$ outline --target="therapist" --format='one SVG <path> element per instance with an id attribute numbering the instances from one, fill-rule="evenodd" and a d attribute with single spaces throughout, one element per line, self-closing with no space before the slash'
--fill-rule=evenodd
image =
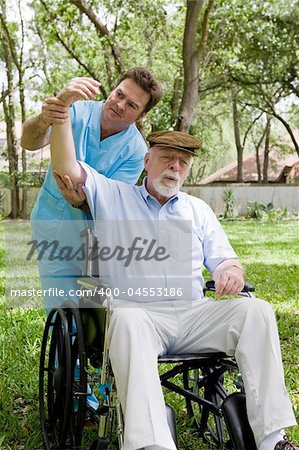
<path id="1" fill-rule="evenodd" d="M 99 82 L 85 77 L 73 79 L 58 93 L 57 97 L 48 99 L 44 102 L 42 113 L 24 123 L 21 144 L 24 149 L 35 150 L 50 143 L 51 135 L 51 125 L 65 122 L 68 116 L 69 107 L 71 107 L 71 120 L 77 159 L 85 161 L 98 172 L 110 178 L 134 185 L 142 171 L 144 155 L 147 149 L 146 143 L 134 123 L 142 120 L 150 109 L 158 103 L 162 96 L 162 89 L 153 76 L 146 68 L 134 67 L 127 71 L 120 79 L 116 87 L 105 101 L 92 101 L 99 93 Z M 31 215 L 32 236 L 37 248 L 42 241 L 48 249 L 38 262 L 42 288 L 47 292 L 44 297 L 46 310 L 61 304 L 67 299 L 79 300 L 73 294 L 79 288 L 75 280 L 85 272 L 85 261 L 69 260 L 62 249 L 68 247 L 75 249 L 83 243 L 81 233 L 88 225 L 88 221 L 91 217 L 88 211 L 85 195 L 80 185 L 75 188 L 67 176 L 64 180 L 52 174 L 51 163 Z M 52 296 L 49 289 L 54 287 L 60 289 L 63 293 L 59 298 Z M 53 243 L 58 240 L 58 257 L 49 258 L 53 249 Z M 71 227 L 68 221 L 72 221 Z"/>

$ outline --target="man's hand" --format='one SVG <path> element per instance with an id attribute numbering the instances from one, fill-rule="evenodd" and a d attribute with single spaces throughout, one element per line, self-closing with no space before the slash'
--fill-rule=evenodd
<path id="1" fill-rule="evenodd" d="M 91 100 L 95 98 L 99 93 L 99 89 L 100 83 L 93 79 L 86 77 L 76 77 L 71 80 L 63 89 L 61 89 L 56 97 L 64 102 L 65 106 L 69 107 L 73 103 L 78 100 Z"/>
<path id="2" fill-rule="evenodd" d="M 244 286 L 244 280 L 242 271 L 238 267 L 232 266 L 221 271 L 215 279 L 215 283 L 216 293 L 219 296 L 230 295 L 234 295 L 240 293 Z"/>
<path id="3" fill-rule="evenodd" d="M 53 124 L 60 124 L 65 123 L 68 117 L 68 108 L 63 101 L 55 97 L 50 97 L 52 98 L 45 99 L 42 105 L 42 112 L 40 116 L 42 120 L 48 128 Z"/>
<path id="4" fill-rule="evenodd" d="M 69 176 L 65 175 L 62 179 L 58 174 L 53 173 L 53 175 L 61 192 L 66 200 L 73 206 L 77 207 L 81 205 L 86 200 L 86 196 L 84 192 L 82 187 L 82 183 L 79 183 L 76 188 L 76 190 Z"/>

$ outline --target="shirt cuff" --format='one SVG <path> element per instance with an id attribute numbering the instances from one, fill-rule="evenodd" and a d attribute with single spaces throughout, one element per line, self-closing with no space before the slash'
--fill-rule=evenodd
<path id="1" fill-rule="evenodd" d="M 235 259 L 229 259 L 222 262 L 217 266 L 212 275 L 214 279 L 218 278 L 221 272 L 233 267 L 239 269 L 243 277 L 244 277 L 245 273 L 245 271 L 242 265 L 237 258 Z"/>

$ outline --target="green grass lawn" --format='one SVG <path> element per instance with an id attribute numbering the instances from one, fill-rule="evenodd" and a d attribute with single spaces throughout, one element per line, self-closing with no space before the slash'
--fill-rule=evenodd
<path id="1" fill-rule="evenodd" d="M 40 346 L 45 317 L 42 309 L 33 308 L 19 309 L 7 308 L 9 300 L 5 295 L 5 288 L 16 286 L 38 286 L 37 270 L 33 261 L 25 261 L 26 243 L 30 241 L 30 228 L 28 222 L 0 222 L 0 229 L 2 237 L 0 259 L 1 292 L 0 303 L 0 449 L 17 449 L 34 450 L 43 448 L 39 429 L 38 408 L 38 371 Z M 276 311 L 281 342 L 287 388 L 297 416 L 299 418 L 299 381 L 298 377 L 299 361 L 298 353 L 299 343 L 298 255 L 299 237 L 299 222 L 292 221 L 278 222 L 232 221 L 222 223 L 247 272 L 247 280 L 256 285 L 256 296 L 265 299 L 271 303 Z M 186 419 L 183 402 L 177 400 L 177 412 L 182 450 L 206 449 L 185 426 Z M 289 436 L 299 442 L 299 430 L 294 428 L 289 431 Z M 8 254 L 4 255 L 6 243 Z"/>

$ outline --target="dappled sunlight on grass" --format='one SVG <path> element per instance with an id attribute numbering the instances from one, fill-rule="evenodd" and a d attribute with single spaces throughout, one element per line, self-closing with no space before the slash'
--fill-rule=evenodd
<path id="1" fill-rule="evenodd" d="M 22 282 L 22 276 L 28 284 L 38 282 L 35 263 L 31 260 L 25 268 L 18 258 L 17 251 L 31 239 L 29 222 L 14 222 L 10 221 L 5 227 L 0 222 L 0 231 L 3 239 L 0 248 L 0 449 L 35 450 L 42 448 L 38 412 L 38 371 L 40 346 L 45 317 L 43 309 L 8 309 L 4 293 L 4 278 L 12 283 Z M 246 221 L 226 221 L 223 225 L 234 247 L 246 269 L 247 280 L 256 287 L 256 296 L 270 302 L 276 313 L 281 343 L 287 388 L 297 416 L 299 416 L 299 390 L 298 371 L 299 325 L 298 258 L 299 222 L 283 222 L 279 223 Z M 175 394 L 169 393 L 165 396 L 169 402 L 176 407 L 181 450 L 207 449 L 190 426 L 190 421 L 187 417 L 184 400 Z M 294 428 L 287 432 L 292 439 L 299 441 L 299 431 Z M 7 248 L 16 249 L 5 258 L 4 227 L 6 232 Z"/>

